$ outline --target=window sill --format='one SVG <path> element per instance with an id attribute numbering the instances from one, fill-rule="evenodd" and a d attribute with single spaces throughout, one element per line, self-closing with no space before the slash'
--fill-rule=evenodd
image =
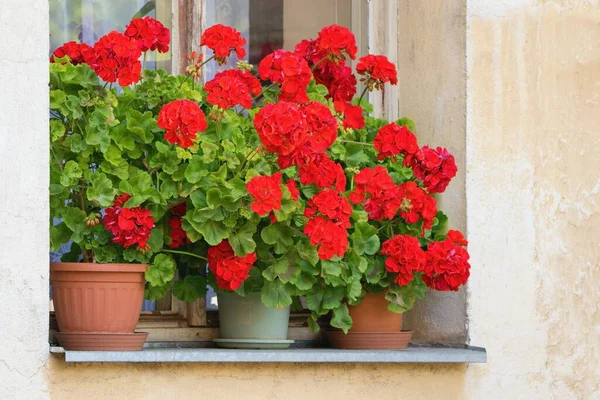
<path id="1" fill-rule="evenodd" d="M 61 347 L 51 346 L 49 352 L 57 354 L 64 354 L 65 362 L 110 362 L 115 363 L 130 362 L 134 363 L 193 362 L 210 363 L 214 362 L 229 363 L 245 362 L 256 363 L 294 363 L 298 362 L 307 363 L 487 363 L 487 356 L 485 348 L 466 346 L 449 347 L 439 346 L 415 346 L 411 345 L 408 349 L 400 351 L 388 350 L 342 350 L 315 348 L 294 348 L 286 350 L 244 350 L 203 348 L 147 347 L 138 352 L 124 351 L 66 351 Z"/>

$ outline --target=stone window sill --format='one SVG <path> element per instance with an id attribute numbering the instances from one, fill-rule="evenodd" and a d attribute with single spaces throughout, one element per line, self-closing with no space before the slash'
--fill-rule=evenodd
<path id="1" fill-rule="evenodd" d="M 487 356 L 485 348 L 469 346 L 417 346 L 411 345 L 408 349 L 399 351 L 389 350 L 342 350 L 318 348 L 293 348 L 286 350 L 248 350 L 205 348 L 179 347 L 175 344 L 153 344 L 140 351 L 66 351 L 61 347 L 51 346 L 49 352 L 60 355 L 64 355 L 65 362 L 101 362 L 122 363 L 127 362 L 138 363 L 189 362 L 210 363 L 214 362 L 231 363 L 243 362 L 258 363 L 406 363 L 487 363 Z"/>

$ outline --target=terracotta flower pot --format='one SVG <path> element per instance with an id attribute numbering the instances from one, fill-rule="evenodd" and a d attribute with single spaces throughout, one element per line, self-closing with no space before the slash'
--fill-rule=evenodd
<path id="1" fill-rule="evenodd" d="M 412 331 L 402 331 L 402 314 L 394 313 L 388 310 L 388 302 L 385 298 L 385 294 L 375 294 L 367 293 L 361 303 L 356 306 L 349 306 L 349 312 L 353 322 L 352 326 L 347 335 L 340 330 L 328 330 L 327 335 L 328 341 L 333 348 L 352 349 L 392 349 L 397 350 L 406 348 L 410 341 L 412 335 Z"/>
<path id="2" fill-rule="evenodd" d="M 134 334 L 143 301 L 145 280 L 144 275 L 148 265 L 142 264 L 107 264 L 85 263 L 51 263 L 50 276 L 56 320 L 61 333 L 57 333 L 58 340 L 66 348 L 81 350 L 121 349 L 126 350 L 134 350 L 130 344 L 119 347 L 119 338 L 127 337 L 126 341 L 137 340 L 140 348 L 148 334 Z M 97 334 L 93 337 L 102 337 L 101 343 L 97 343 L 89 349 L 90 334 Z M 76 348 L 68 344 L 73 340 L 78 341 Z M 81 344 L 84 337 L 87 344 Z M 132 339 L 133 335 L 139 339 Z"/>
<path id="3" fill-rule="evenodd" d="M 395 313 L 388 310 L 388 300 L 385 299 L 385 293 L 376 294 L 366 293 L 363 300 L 358 306 L 349 306 L 348 309 L 353 322 L 350 332 L 399 332 L 402 328 L 402 314 Z"/>

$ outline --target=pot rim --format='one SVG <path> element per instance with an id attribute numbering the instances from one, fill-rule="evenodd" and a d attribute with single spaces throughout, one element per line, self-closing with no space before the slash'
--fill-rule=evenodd
<path id="1" fill-rule="evenodd" d="M 148 264 L 110 263 L 105 264 L 99 263 L 92 263 L 82 262 L 78 263 L 74 262 L 55 262 L 50 264 L 50 268 L 51 272 L 108 272 L 131 273 L 139 273 L 144 272 L 148 269 Z"/>

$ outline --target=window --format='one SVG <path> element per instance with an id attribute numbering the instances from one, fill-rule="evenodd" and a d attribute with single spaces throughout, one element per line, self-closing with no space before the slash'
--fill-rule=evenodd
<path id="1" fill-rule="evenodd" d="M 73 40 L 93 44 L 98 38 L 112 30 L 123 30 L 133 16 L 150 15 L 171 29 L 171 52 L 166 54 L 152 54 L 145 60 L 146 68 L 161 68 L 176 72 L 183 71 L 186 65 L 185 54 L 199 49 L 200 37 L 203 27 L 221 23 L 232 26 L 241 32 L 247 40 L 248 61 L 256 65 L 264 56 L 277 49 L 293 50 L 296 43 L 305 38 L 315 37 L 318 31 L 324 26 L 335 23 L 355 30 L 359 47 L 367 45 L 364 36 L 366 29 L 359 29 L 363 23 L 365 15 L 366 0 L 180 0 L 129 0 L 50 0 L 50 43 L 51 51 L 65 42 Z M 169 294 L 159 301 L 145 301 L 138 328 L 150 332 L 148 342 L 176 341 L 180 342 L 209 341 L 217 334 L 218 320 L 214 292 L 209 292 L 206 301 L 202 299 L 192 304 L 185 304 Z M 311 340 L 315 337 L 306 325 L 306 314 L 298 313 L 290 317 L 290 338 L 297 340 Z M 215 63 L 208 63 L 204 79 L 209 79 L 217 72 Z M 223 69 L 232 68 L 237 60 L 232 56 L 227 64 L 219 68 Z M 51 256 L 58 262 L 61 253 L 68 252 L 66 248 Z"/>

